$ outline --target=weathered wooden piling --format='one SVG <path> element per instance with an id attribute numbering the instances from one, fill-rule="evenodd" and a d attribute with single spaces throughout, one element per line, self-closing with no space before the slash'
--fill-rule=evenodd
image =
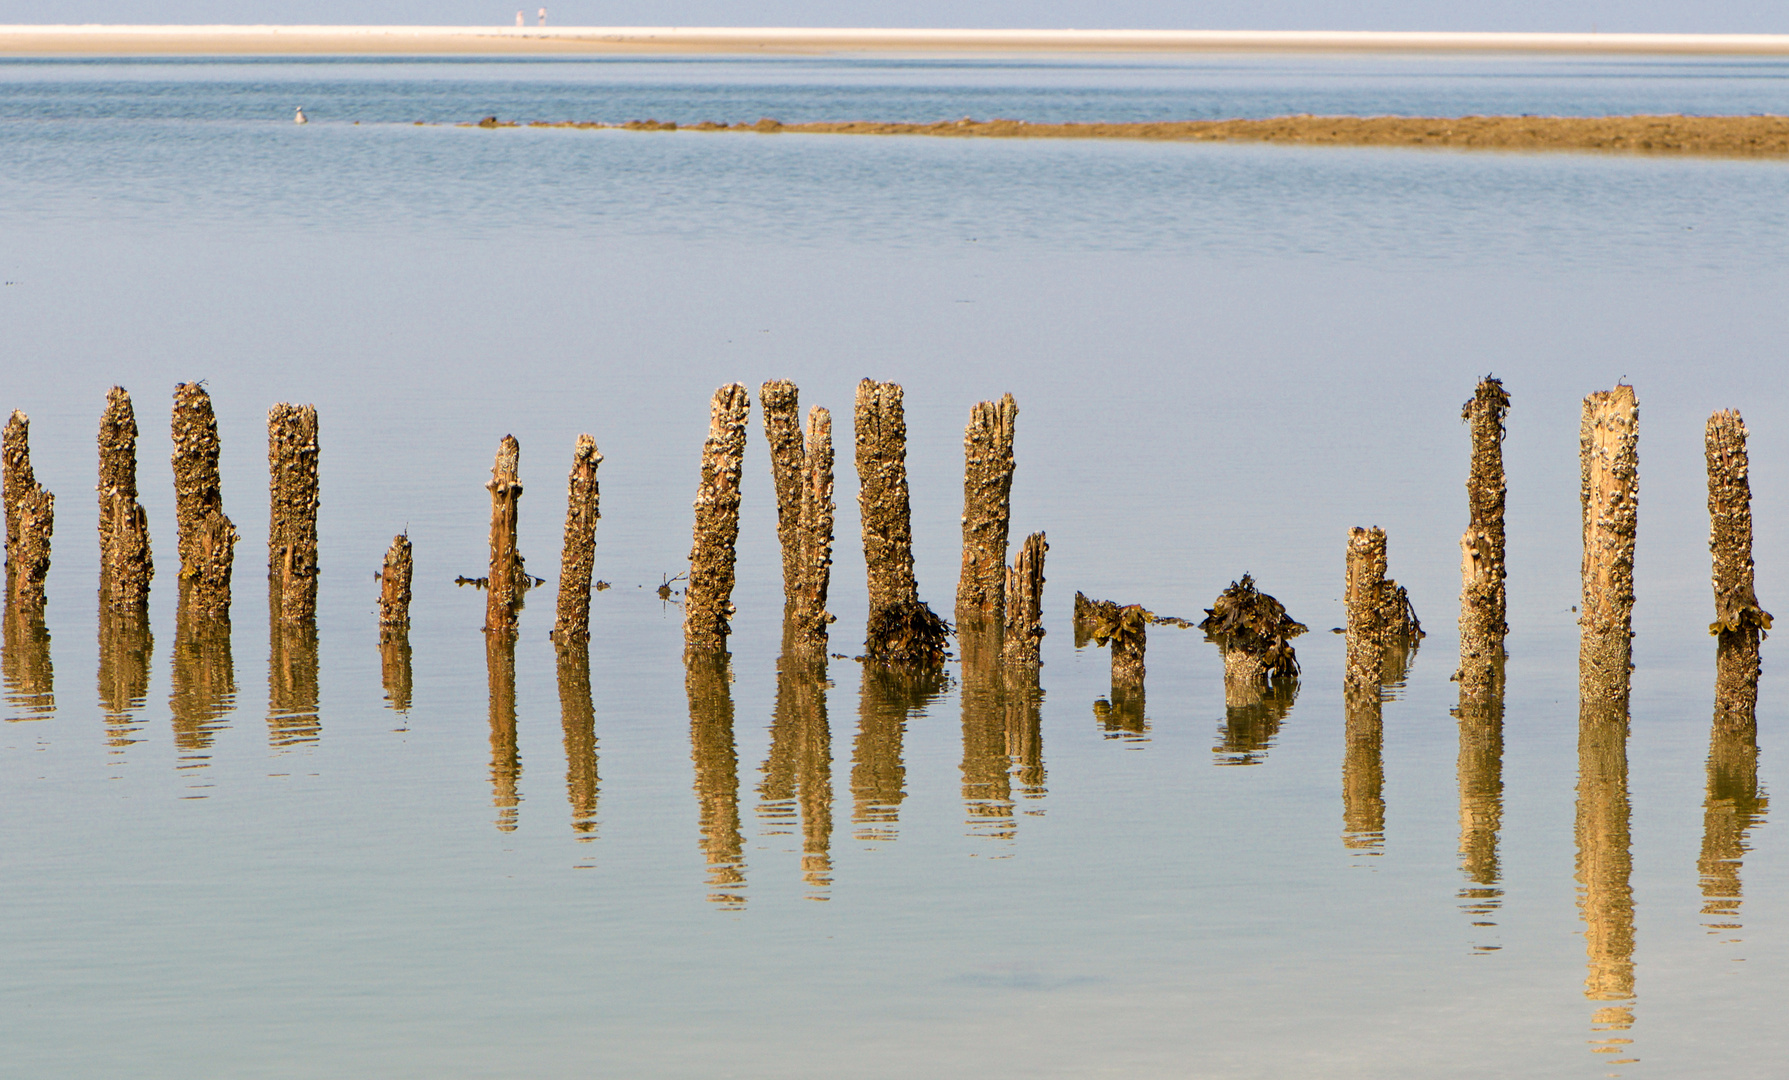
<path id="1" fill-rule="evenodd" d="M 1398 643 L 1409 643 L 1424 636 L 1405 589 L 1386 576 L 1388 565 L 1386 534 L 1382 528 L 1351 528 L 1347 548 L 1344 600 L 1346 615 L 1346 690 L 1378 693 L 1386 650 Z"/>
<path id="2" fill-rule="evenodd" d="M 102 602 L 117 611 L 134 611 L 147 603 L 153 568 L 146 514 L 138 500 L 136 446 L 139 433 L 130 396 L 121 386 L 110 389 L 98 433 L 98 498 Z"/>
<path id="3" fill-rule="evenodd" d="M 856 462 L 860 484 L 859 503 L 868 582 L 869 610 L 866 632 L 866 658 L 888 664 L 935 666 L 944 662 L 951 627 L 918 598 L 913 563 L 910 506 L 905 461 L 906 437 L 902 388 L 897 384 L 863 379 L 858 386 L 854 410 Z"/>
<path id="4" fill-rule="evenodd" d="M 1112 687 L 1140 687 L 1145 682 L 1146 670 L 1147 628 L 1151 614 L 1137 604 L 1119 606 L 1111 602 L 1098 602 L 1097 611 L 1101 617 L 1096 623 L 1092 636 L 1095 644 L 1107 646 L 1110 653 Z"/>
<path id="5" fill-rule="evenodd" d="M 269 531 L 269 578 L 274 584 L 278 620 L 296 625 L 315 616 L 318 566 L 317 512 L 320 504 L 318 419 L 315 406 L 278 403 L 268 411 L 268 445 L 270 508 Z"/>
<path id="6" fill-rule="evenodd" d="M 788 380 L 771 380 L 761 384 L 759 398 L 770 456 L 777 511 L 777 530 L 782 559 L 785 605 L 797 603 L 803 580 L 801 518 L 804 453 L 797 386 Z"/>
<path id="7" fill-rule="evenodd" d="M 379 603 L 380 619 L 380 641 L 389 641 L 406 635 L 410 625 L 409 610 L 412 594 L 413 551 L 411 542 L 405 534 L 395 535 L 384 558 L 380 576 L 381 590 Z"/>
<path id="8" fill-rule="evenodd" d="M 561 573 L 559 577 L 556 620 L 551 639 L 561 644 L 586 641 L 589 635 L 590 600 L 595 556 L 596 527 L 600 514 L 597 470 L 603 459 L 591 434 L 581 434 L 577 440 L 568 481 L 568 506 L 564 530 Z"/>
<path id="9" fill-rule="evenodd" d="M 1709 632 L 1717 637 L 1716 723 L 1744 725 L 1754 723 L 1760 664 L 1760 644 L 1773 620 L 1760 606 L 1754 590 L 1753 538 L 1746 429 L 1738 411 L 1726 410 L 1714 413 L 1707 422 L 1705 435 L 1715 616 Z"/>
<path id="10" fill-rule="evenodd" d="M 1580 700 L 1626 704 L 1630 684 L 1635 541 L 1637 532 L 1637 401 L 1632 387 L 1624 384 L 1609 391 L 1594 392 L 1584 400 L 1580 432 L 1583 541 L 1580 670 Z"/>
<path id="11" fill-rule="evenodd" d="M 965 461 L 962 563 L 956 598 L 957 619 L 981 616 L 1000 620 L 1004 613 L 1007 577 L 1006 556 L 1009 535 L 1010 497 L 1015 466 L 1014 439 L 1018 408 L 1010 392 L 997 402 L 983 401 L 972 407 L 964 438 Z"/>
<path id="12" fill-rule="evenodd" d="M 1044 533 L 1039 532 L 1027 537 L 1007 574 L 1004 596 L 1004 634 L 1002 648 L 1003 659 L 1008 665 L 1034 666 L 1040 665 L 1040 644 L 1044 634 L 1041 605 L 1045 557 L 1048 547 Z"/>
<path id="13" fill-rule="evenodd" d="M 519 442 L 511 435 L 506 435 L 501 441 L 494 460 L 491 479 L 486 486 L 491 495 L 490 566 L 487 582 L 487 614 L 484 628 L 487 633 L 515 635 L 525 592 L 530 583 L 522 557 L 517 550 L 519 500 L 524 490 L 519 477 Z"/>
<path id="14" fill-rule="evenodd" d="M 1299 670 L 1291 639 L 1306 632 L 1308 627 L 1289 618 L 1284 606 L 1274 598 L 1258 590 L 1251 575 L 1246 574 L 1221 593 L 1198 626 L 1210 641 L 1219 646 L 1224 659 L 1226 684 L 1264 685 L 1271 679 L 1296 677 Z"/>
<path id="15" fill-rule="evenodd" d="M 798 550 L 798 588 L 790 612 L 795 650 L 824 657 L 829 637 L 828 628 L 834 617 L 827 612 L 834 533 L 834 455 L 830 411 L 817 405 L 810 409 L 799 480 Z"/>
<path id="16" fill-rule="evenodd" d="M 746 387 L 732 382 L 717 389 L 711 401 L 710 429 L 702 451 L 700 482 L 694 505 L 694 532 L 686 594 L 684 630 L 686 649 L 724 649 L 735 609 L 730 599 L 734 587 L 743 458 L 750 401 Z"/>
<path id="17" fill-rule="evenodd" d="M 1472 450 L 1467 488 L 1470 518 L 1462 539 L 1462 583 L 1460 629 L 1460 666 L 1457 677 L 1464 691 L 1477 696 L 1487 693 L 1502 659 L 1507 616 L 1504 513 L 1507 492 L 1501 449 L 1510 398 L 1498 379 L 1487 377 L 1480 381 L 1473 398 L 1463 406 L 1462 417 L 1469 425 Z"/>
<path id="18" fill-rule="evenodd" d="M 37 482 L 31 462 L 29 443 L 29 419 L 23 412 L 14 410 L 6 424 L 0 444 L 0 455 L 3 459 L 3 495 L 6 529 L 6 568 L 9 605 L 24 619 L 40 618 L 45 604 L 44 585 L 50 566 L 55 497 Z"/>
<path id="19" fill-rule="evenodd" d="M 223 510 L 219 464 L 220 445 L 215 415 L 209 395 L 199 383 L 182 383 L 175 388 L 171 426 L 181 588 L 182 605 L 202 617 L 229 618 L 234 547 L 240 537 Z"/>

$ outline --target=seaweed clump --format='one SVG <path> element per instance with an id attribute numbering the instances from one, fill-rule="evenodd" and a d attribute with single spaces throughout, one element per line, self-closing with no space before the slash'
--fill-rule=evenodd
<path id="1" fill-rule="evenodd" d="M 867 659 L 887 664 L 934 666 L 942 663 L 949 655 L 948 645 L 952 627 L 932 611 L 926 603 L 916 600 L 903 600 L 876 610 L 870 615 L 867 638 Z"/>
<path id="2" fill-rule="evenodd" d="M 1257 589 L 1251 575 L 1246 574 L 1221 593 L 1198 626 L 1223 651 L 1227 680 L 1265 681 L 1271 678 L 1297 677 L 1299 669 L 1291 639 L 1308 631 L 1306 626 L 1291 619 L 1280 602 Z"/>

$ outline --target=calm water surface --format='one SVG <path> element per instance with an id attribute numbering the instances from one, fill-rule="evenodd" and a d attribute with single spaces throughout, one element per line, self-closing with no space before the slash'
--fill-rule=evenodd
<path id="1" fill-rule="evenodd" d="M 1738 406 L 1750 423 L 1761 598 L 1789 604 L 1789 408 L 1781 376 L 1789 330 L 1789 167 L 1780 162 L 1262 147 L 458 129 L 409 123 L 471 119 L 1154 118 L 1321 112 L 1789 112 L 1789 67 L 1773 62 L 1265 60 L 1172 63 L 787 61 L 0 63 L 0 407 L 29 413 L 37 476 L 59 499 L 46 640 L 6 639 L 0 734 L 0 1074 L 24 1076 L 1771 1076 L 1789 944 L 1789 849 L 1770 823 L 1788 704 L 1768 644 L 1756 742 L 1715 738 L 1701 426 L 1712 409 Z M 858 653 L 865 610 L 848 415 L 861 376 L 905 384 L 920 596 L 946 610 L 956 583 L 962 428 L 972 403 L 1011 390 L 1020 403 L 1014 532 L 1048 531 L 1045 662 L 1036 699 L 1001 693 L 974 663 L 931 680 L 893 680 L 836 658 L 820 685 L 780 670 L 780 584 L 768 459 L 753 417 L 730 664 L 685 671 L 678 608 L 655 588 L 684 569 L 708 396 L 722 382 L 789 378 L 838 419 L 834 651 Z M 1580 746 L 1576 697 L 1578 401 L 1626 377 L 1642 410 L 1635 696 L 1627 739 Z M 555 663 L 550 584 L 531 599 L 513 655 L 486 651 L 482 596 L 452 579 L 484 572 L 490 457 L 506 432 L 522 442 L 522 551 L 536 573 L 556 574 L 565 469 L 580 431 L 605 454 L 589 674 Z M 1294 698 L 1226 710 L 1218 652 L 1192 631 L 1152 630 L 1146 700 L 1113 707 L 1104 651 L 1075 646 L 1068 613 L 1075 590 L 1190 616 L 1246 571 L 1310 627 Z M 1510 665 L 1502 712 L 1454 714 L 1454 625 L 1468 445 L 1458 410 L 1486 372 L 1509 387 Z M 168 393 L 204 378 L 220 415 L 226 509 L 242 532 L 230 639 L 191 642 L 176 627 Z M 322 587 L 315 639 L 270 633 L 260 567 L 266 528 L 265 411 L 275 401 L 315 402 L 322 417 Z M 109 385 L 136 397 L 143 496 L 158 561 L 149 638 L 123 640 L 97 616 L 93 438 Z M 1377 523 L 1429 634 L 1373 724 L 1343 712 L 1340 596 L 1346 528 Z M 408 530 L 418 561 L 409 656 L 380 654 L 372 575 L 392 534 Z"/>

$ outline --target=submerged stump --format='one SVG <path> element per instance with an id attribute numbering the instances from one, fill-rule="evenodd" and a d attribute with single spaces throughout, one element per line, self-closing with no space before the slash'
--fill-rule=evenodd
<path id="1" fill-rule="evenodd" d="M 146 606 L 153 569 L 146 515 L 138 500 L 136 447 L 139 433 L 130 396 L 122 387 L 113 386 L 108 394 L 98 433 L 99 466 L 97 483 L 102 603 L 114 611 L 131 612 Z"/>
<path id="2" fill-rule="evenodd" d="M 3 469 L 0 492 L 4 502 L 6 533 L 7 604 L 28 622 L 41 618 L 45 603 L 44 585 L 50 565 L 55 497 L 37 482 L 31 462 L 29 443 L 29 419 L 23 412 L 14 411 L 6 424 L 0 446 Z"/>
<path id="3" fill-rule="evenodd" d="M 551 633 L 552 640 L 562 644 L 586 641 L 589 635 L 589 613 L 595 553 L 596 526 L 600 517 L 598 467 L 603 459 L 591 434 L 581 434 L 577 440 L 568 481 L 568 505 L 564 533 L 555 627 Z"/>
<path id="4" fill-rule="evenodd" d="M 519 442 L 511 435 L 506 435 L 501 441 L 494 460 L 491 479 L 486 486 L 491 495 L 490 566 L 487 582 L 487 614 L 484 628 L 487 633 L 512 635 L 516 633 L 525 592 L 530 582 L 524 567 L 524 560 L 517 550 L 519 500 L 524 490 L 519 477 Z"/>
<path id="5" fill-rule="evenodd" d="M 1637 401 L 1632 386 L 1618 385 L 1613 390 L 1594 392 L 1584 400 L 1580 434 L 1583 541 L 1580 661 L 1580 696 L 1582 701 L 1626 705 L 1630 684 L 1635 540 L 1637 532 Z"/>
<path id="6" fill-rule="evenodd" d="M 1018 408 L 1010 392 L 997 402 L 983 401 L 972 408 L 964 439 L 965 456 L 962 564 L 956 598 L 957 619 L 971 617 L 1003 618 L 1007 579 L 1006 552 L 1008 547 L 1011 488 L 1015 469 L 1014 438 Z"/>
<path id="7" fill-rule="evenodd" d="M 270 484 L 269 575 L 280 621 L 295 625 L 315 616 L 318 564 L 317 512 L 320 504 L 318 466 L 319 452 L 317 411 L 314 406 L 278 403 L 268 413 L 268 449 Z"/>
<path id="8" fill-rule="evenodd" d="M 1044 561 L 1048 546 L 1043 532 L 1027 536 L 1007 574 L 1004 596 L 1004 628 L 1002 655 L 1006 664 L 1033 667 L 1040 665 L 1040 644 L 1045 632 L 1042 619 L 1041 600 L 1044 581 Z"/>
<path id="9" fill-rule="evenodd" d="M 1501 448 L 1510 398 L 1498 379 L 1487 377 L 1481 380 L 1473 398 L 1463 406 L 1462 417 L 1470 427 L 1472 454 L 1467 486 L 1470 520 L 1462 538 L 1462 583 L 1460 629 L 1460 666 L 1456 676 L 1464 692 L 1477 697 L 1488 694 L 1503 653 L 1503 642 L 1507 632 L 1507 611 L 1504 518 L 1506 487 Z"/>
<path id="10" fill-rule="evenodd" d="M 1308 627 L 1289 618 L 1284 606 L 1274 598 L 1258 590 L 1251 575 L 1246 574 L 1221 593 L 1198 626 L 1210 641 L 1219 646 L 1224 658 L 1226 685 L 1265 686 L 1272 680 L 1297 677 L 1299 669 L 1291 639 L 1306 632 Z"/>
<path id="11" fill-rule="evenodd" d="M 1760 645 L 1773 621 L 1760 606 L 1754 591 L 1753 533 L 1750 500 L 1747 430 L 1737 410 L 1716 411 L 1707 421 L 1705 437 L 1715 618 L 1709 632 L 1717 637 L 1716 724 L 1748 725 L 1754 722 L 1760 669 Z"/>
<path id="12" fill-rule="evenodd" d="M 227 618 L 230 606 L 234 547 L 240 536 L 223 511 L 219 465 L 220 445 L 215 415 L 209 395 L 199 383 L 183 383 L 175 388 L 171 424 L 181 589 L 182 605 L 201 617 Z"/>
<path id="13" fill-rule="evenodd" d="M 685 606 L 685 650 L 724 649 L 735 607 L 730 600 L 734 585 L 743 456 L 750 399 L 745 386 L 733 382 L 718 389 L 712 398 L 709 434 L 703 447 L 699 488 L 694 505 L 695 519 Z"/>
<path id="14" fill-rule="evenodd" d="M 864 379 L 859 383 L 854 409 L 856 462 L 860 484 L 860 511 L 869 595 L 869 612 L 866 630 L 866 658 L 887 664 L 926 666 L 940 665 L 947 654 L 950 626 L 918 599 L 913 564 L 910 506 L 905 463 L 906 433 L 901 386 Z"/>

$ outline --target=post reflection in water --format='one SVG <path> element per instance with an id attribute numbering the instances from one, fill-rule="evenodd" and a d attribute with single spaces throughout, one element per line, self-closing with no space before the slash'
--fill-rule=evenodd
<path id="1" fill-rule="evenodd" d="M 1576 814 L 1577 878 L 1588 960 L 1585 997 L 1593 1001 L 1616 1003 L 1599 1008 L 1592 1017 L 1592 1029 L 1602 1037 L 1592 1040 L 1593 1053 L 1626 1054 L 1632 1038 L 1612 1033 L 1630 1030 L 1633 1024 L 1635 923 L 1631 881 L 1632 867 L 1626 743 L 1629 721 L 1625 702 L 1604 704 L 1581 702 L 1579 749 L 1580 763 Z M 1604 1064 L 1629 1064 L 1638 1059 L 1629 1057 L 1606 1060 Z"/>
<path id="2" fill-rule="evenodd" d="M 138 742 L 142 726 L 134 714 L 146 705 L 153 637 L 148 625 L 146 605 L 127 612 L 114 611 L 102 592 L 100 598 L 98 620 L 98 697 L 106 729 L 106 741 L 114 754 L 122 754 L 126 747 Z"/>
<path id="3" fill-rule="evenodd" d="M 903 738 L 908 717 L 921 714 L 948 689 L 948 677 L 943 668 L 897 669 L 873 662 L 863 663 L 858 730 L 853 749 L 852 781 L 854 837 L 864 841 L 887 841 L 896 839 L 899 807 L 905 796 L 903 753 Z"/>
<path id="4" fill-rule="evenodd" d="M 1491 682 L 1483 696 L 1475 696 L 1463 688 L 1455 715 L 1458 721 L 1459 745 L 1457 767 L 1459 802 L 1461 870 L 1467 882 L 1457 894 L 1463 911 L 1471 918 L 1473 927 L 1491 928 L 1502 898 L 1499 846 L 1503 805 L 1502 759 L 1503 755 L 1504 669 L 1502 656 L 1496 658 Z M 1481 943 L 1472 945 L 1476 955 L 1499 950 L 1501 945 Z"/>
<path id="5" fill-rule="evenodd" d="M 380 646 L 382 684 L 387 707 L 407 719 L 412 700 L 412 650 L 406 633 L 401 632 L 381 641 Z"/>
<path id="6" fill-rule="evenodd" d="M 759 814 L 766 821 L 768 834 L 792 835 L 798 826 L 801 837 L 801 868 L 804 881 L 813 891 L 808 898 L 825 901 L 832 878 L 830 851 L 832 816 L 831 744 L 826 696 L 827 683 L 825 657 L 810 658 L 792 649 L 794 627 L 785 619 L 783 652 L 778 661 L 778 679 L 769 750 L 759 788 Z"/>
<path id="7" fill-rule="evenodd" d="M 39 609 L 15 604 L 9 597 L 4 606 L 4 636 L 0 643 L 0 680 L 3 680 L 9 721 L 45 719 L 55 712 L 53 669 L 50 652 L 50 636 Z"/>
<path id="8" fill-rule="evenodd" d="M 486 632 L 491 756 L 490 776 L 493 794 L 493 805 L 497 810 L 495 825 L 501 831 L 513 831 L 517 828 L 519 812 L 518 785 L 521 769 L 517 738 L 517 717 L 515 695 L 515 636 L 500 632 Z"/>
<path id="9" fill-rule="evenodd" d="M 171 688 L 169 701 L 179 768 L 202 768 L 208 764 L 213 735 L 224 727 L 223 718 L 235 708 L 235 688 L 230 621 L 193 612 L 185 594 L 189 586 L 183 582 L 176 622 L 176 634 L 171 656 Z"/>
<path id="10" fill-rule="evenodd" d="M 745 905 L 745 871 L 738 791 L 738 761 L 734 735 L 734 707 L 731 695 L 730 655 L 723 650 L 691 649 L 685 653 L 686 682 L 691 724 L 691 742 L 701 846 L 708 864 L 709 901 L 736 909 Z"/>
<path id="11" fill-rule="evenodd" d="M 571 825 L 579 842 L 589 842 L 596 837 L 599 790 L 598 762 L 587 643 L 581 640 L 557 645 L 557 679 L 567 764 L 567 793 L 571 816 Z"/>
<path id="12" fill-rule="evenodd" d="M 1149 727 L 1145 712 L 1146 692 L 1142 685 L 1112 684 L 1107 698 L 1095 699 L 1092 713 L 1101 725 L 1105 738 L 1147 743 Z"/>
<path id="13" fill-rule="evenodd" d="M 277 750 L 316 742 L 320 736 L 318 639 L 315 621 L 309 617 L 297 623 L 286 623 L 280 617 L 278 585 L 273 583 L 270 589 L 268 738 L 270 745 Z"/>
<path id="14" fill-rule="evenodd" d="M 1755 718 L 1747 716 L 1736 722 L 1725 722 L 1719 717 L 1713 725 L 1707 767 L 1704 832 L 1698 866 L 1703 903 L 1704 926 L 1710 934 L 1719 935 L 1740 930 L 1739 913 L 1742 900 L 1740 874 L 1743 856 L 1749 849 L 1748 832 L 1763 822 L 1769 802 L 1759 783 Z"/>
<path id="15" fill-rule="evenodd" d="M 1377 856 L 1383 852 L 1386 810 L 1384 795 L 1383 707 L 1397 689 L 1401 689 L 1418 648 L 1417 641 L 1403 637 L 1384 641 L 1367 641 L 1358 645 L 1378 653 L 1377 657 L 1368 656 L 1366 670 L 1378 669 L 1377 684 L 1366 686 L 1351 686 L 1344 680 L 1345 745 L 1342 790 L 1343 802 L 1343 842 L 1346 847 L 1359 854 Z"/>
<path id="16" fill-rule="evenodd" d="M 1009 769 L 1001 657 L 1001 626 L 992 620 L 964 617 L 957 626 L 961 654 L 962 794 L 971 834 L 994 839 L 1010 839 L 1015 835 L 1014 812 Z"/>
<path id="17" fill-rule="evenodd" d="M 1219 743 L 1212 751 L 1218 756 L 1214 764 L 1221 766 L 1247 766 L 1261 763 L 1296 701 L 1300 682 L 1294 677 L 1276 677 L 1268 686 L 1225 679 L 1226 715 L 1225 726 L 1218 731 Z"/>

